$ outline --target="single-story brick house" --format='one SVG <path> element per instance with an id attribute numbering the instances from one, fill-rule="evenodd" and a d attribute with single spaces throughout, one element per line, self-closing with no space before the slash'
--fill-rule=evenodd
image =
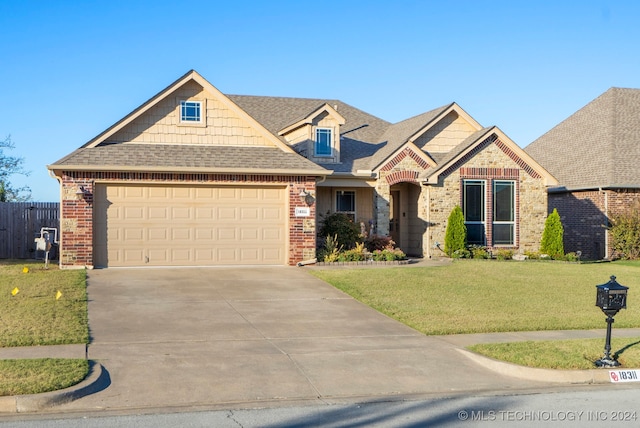
<path id="1" fill-rule="evenodd" d="M 549 211 L 557 208 L 564 226 L 565 251 L 581 251 L 584 257 L 591 259 L 611 258 L 612 254 L 608 230 L 611 216 L 640 200 L 640 114 L 640 89 L 617 88 L 613 87 L 605 92 L 526 147 L 525 151 L 537 160 L 559 181 L 558 185 L 549 188 Z"/>
<path id="2" fill-rule="evenodd" d="M 61 266 L 127 266 L 261 264 L 292 265 L 315 257 L 317 227 L 323 213 L 344 212 L 371 234 L 390 235 L 408 255 L 427 257 L 441 254 L 437 243 L 443 243 L 447 219 L 456 204 L 464 208 L 471 241 L 489 247 L 508 247 L 518 251 L 537 250 L 547 213 L 547 186 L 556 185 L 556 179 L 496 127 L 483 127 L 455 103 L 393 124 L 337 100 L 225 95 L 194 71 L 188 72 L 128 115 L 71 154 L 48 166 L 61 184 Z"/>

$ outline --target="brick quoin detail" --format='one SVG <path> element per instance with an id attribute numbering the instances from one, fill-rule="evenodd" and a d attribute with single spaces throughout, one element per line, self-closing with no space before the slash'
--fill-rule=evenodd
<path id="1" fill-rule="evenodd" d="M 418 154 L 413 150 L 407 147 L 390 160 L 380 169 L 383 171 L 390 171 L 404 159 L 409 156 L 413 160 L 422 168 L 425 170 L 431 166 Z"/>
<path id="2" fill-rule="evenodd" d="M 410 182 L 418 184 L 418 179 L 419 173 L 416 171 L 396 171 L 386 176 L 386 179 L 389 185 L 391 185 L 402 182 Z"/>
<path id="3" fill-rule="evenodd" d="M 95 182 L 102 184 L 114 183 L 121 184 L 141 184 L 145 185 L 162 184 L 218 185 L 223 184 L 250 185 L 270 184 L 286 186 L 288 190 L 288 202 L 289 212 L 288 231 L 289 235 L 287 263 L 293 265 L 315 255 L 316 242 L 315 203 L 310 206 L 310 215 L 306 217 L 295 217 L 295 207 L 307 206 L 300 197 L 302 190 L 315 195 L 316 191 L 315 176 L 291 176 L 281 175 L 275 176 L 259 174 L 192 174 L 137 172 L 99 172 L 65 171 L 62 177 L 62 211 L 61 234 L 62 243 L 60 251 L 61 255 L 61 264 L 65 266 L 93 266 L 93 199 Z M 84 195 L 75 195 L 80 186 L 85 187 Z"/>

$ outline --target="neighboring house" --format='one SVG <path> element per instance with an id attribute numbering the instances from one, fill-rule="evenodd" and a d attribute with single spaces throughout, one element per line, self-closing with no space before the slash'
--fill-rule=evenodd
<path id="1" fill-rule="evenodd" d="M 607 228 L 611 217 L 640 199 L 640 93 L 640 89 L 611 88 L 529 145 L 524 149 L 558 179 L 559 185 L 549 189 L 549 212 L 557 207 L 564 227 L 565 252 L 581 251 L 584 257 L 591 259 L 608 258 L 612 256 Z"/>
<path id="2" fill-rule="evenodd" d="M 317 228 L 323 214 L 342 211 L 370 234 L 389 235 L 409 256 L 440 256 L 448 217 L 455 205 L 461 205 L 465 212 L 470 241 L 479 245 L 510 248 L 518 251 L 537 250 L 547 212 L 546 186 L 558 184 L 553 177 L 496 127 L 483 128 L 455 102 L 395 124 L 391 124 L 337 100 L 225 95 L 192 70 L 75 152 L 48 166 L 61 183 L 61 264 L 68 266 L 128 266 L 254 264 L 292 265 L 315 257 Z"/>

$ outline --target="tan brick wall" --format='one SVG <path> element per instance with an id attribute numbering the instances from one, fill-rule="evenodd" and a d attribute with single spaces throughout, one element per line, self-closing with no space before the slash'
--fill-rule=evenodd
<path id="1" fill-rule="evenodd" d="M 60 258 L 62 266 L 93 266 L 93 183 L 98 179 L 101 183 L 111 181 L 121 183 L 135 180 L 136 183 L 163 184 L 209 184 L 213 185 L 234 183 L 239 185 L 246 184 L 283 184 L 288 186 L 289 198 L 288 204 L 289 210 L 288 232 L 289 236 L 289 253 L 287 259 L 288 265 L 294 265 L 301 261 L 314 258 L 316 245 L 316 204 L 310 205 L 310 217 L 295 217 L 295 207 L 306 206 L 300 196 L 302 189 L 315 195 L 315 177 L 300 177 L 224 174 L 191 174 L 143 173 L 71 172 L 65 172 L 62 177 L 61 192 L 61 233 Z M 79 186 L 85 186 L 85 195 L 77 195 Z"/>
<path id="2" fill-rule="evenodd" d="M 429 194 L 429 203 L 431 210 L 429 215 L 430 233 L 429 238 L 433 246 L 437 241 L 444 250 L 444 239 L 448 217 L 455 206 L 462 205 L 461 192 L 461 179 L 466 178 L 487 179 L 487 204 L 491 206 L 491 179 L 510 179 L 515 175 L 517 184 L 516 189 L 516 244 L 513 248 L 520 252 L 538 250 L 542 232 L 547 214 L 547 194 L 542 178 L 533 176 L 523 169 L 495 143 L 491 143 L 466 162 L 461 165 L 446 177 L 442 178 L 438 184 L 431 187 Z M 460 168 L 470 169 L 476 168 L 474 174 L 469 173 L 462 178 Z M 490 218 L 487 218 L 488 240 L 491 232 Z M 440 251 L 434 250 L 433 255 L 438 255 Z"/>
<path id="3" fill-rule="evenodd" d="M 256 131 L 252 126 L 233 111 L 229 109 L 196 83 L 192 81 L 182 87 L 161 101 L 143 115 L 133 121 L 110 138 L 109 142 L 121 142 L 208 145 L 262 146 L 273 146 L 272 142 Z M 205 101 L 206 105 L 206 126 L 196 124 L 190 125 L 180 124 L 179 115 L 179 101 L 189 99 Z"/>

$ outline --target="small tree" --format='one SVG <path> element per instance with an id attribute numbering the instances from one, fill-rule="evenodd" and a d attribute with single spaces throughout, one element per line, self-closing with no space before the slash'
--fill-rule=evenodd
<path id="1" fill-rule="evenodd" d="M 464 215 L 460 206 L 455 206 L 448 219 L 445 236 L 445 252 L 448 256 L 452 256 L 456 251 L 465 249 L 467 231 L 464 222 Z"/>
<path id="2" fill-rule="evenodd" d="M 541 241 L 540 252 L 546 254 L 553 258 L 556 258 L 564 256 L 564 252 L 563 237 L 564 231 L 560 216 L 556 208 L 553 211 L 546 219 Z"/>
<path id="3" fill-rule="evenodd" d="M 623 259 L 634 260 L 640 258 L 640 211 L 637 205 L 619 214 L 612 217 L 611 221 L 612 225 L 610 229 L 611 246 L 617 256 Z"/>
<path id="4" fill-rule="evenodd" d="M 28 186 L 14 188 L 9 181 L 9 176 L 16 174 L 29 175 L 28 171 L 24 170 L 23 165 L 24 159 L 10 156 L 4 153 L 3 149 L 11 149 L 15 148 L 9 135 L 4 140 L 0 140 L 0 202 L 7 202 L 26 201 L 30 199 L 31 193 Z"/>

